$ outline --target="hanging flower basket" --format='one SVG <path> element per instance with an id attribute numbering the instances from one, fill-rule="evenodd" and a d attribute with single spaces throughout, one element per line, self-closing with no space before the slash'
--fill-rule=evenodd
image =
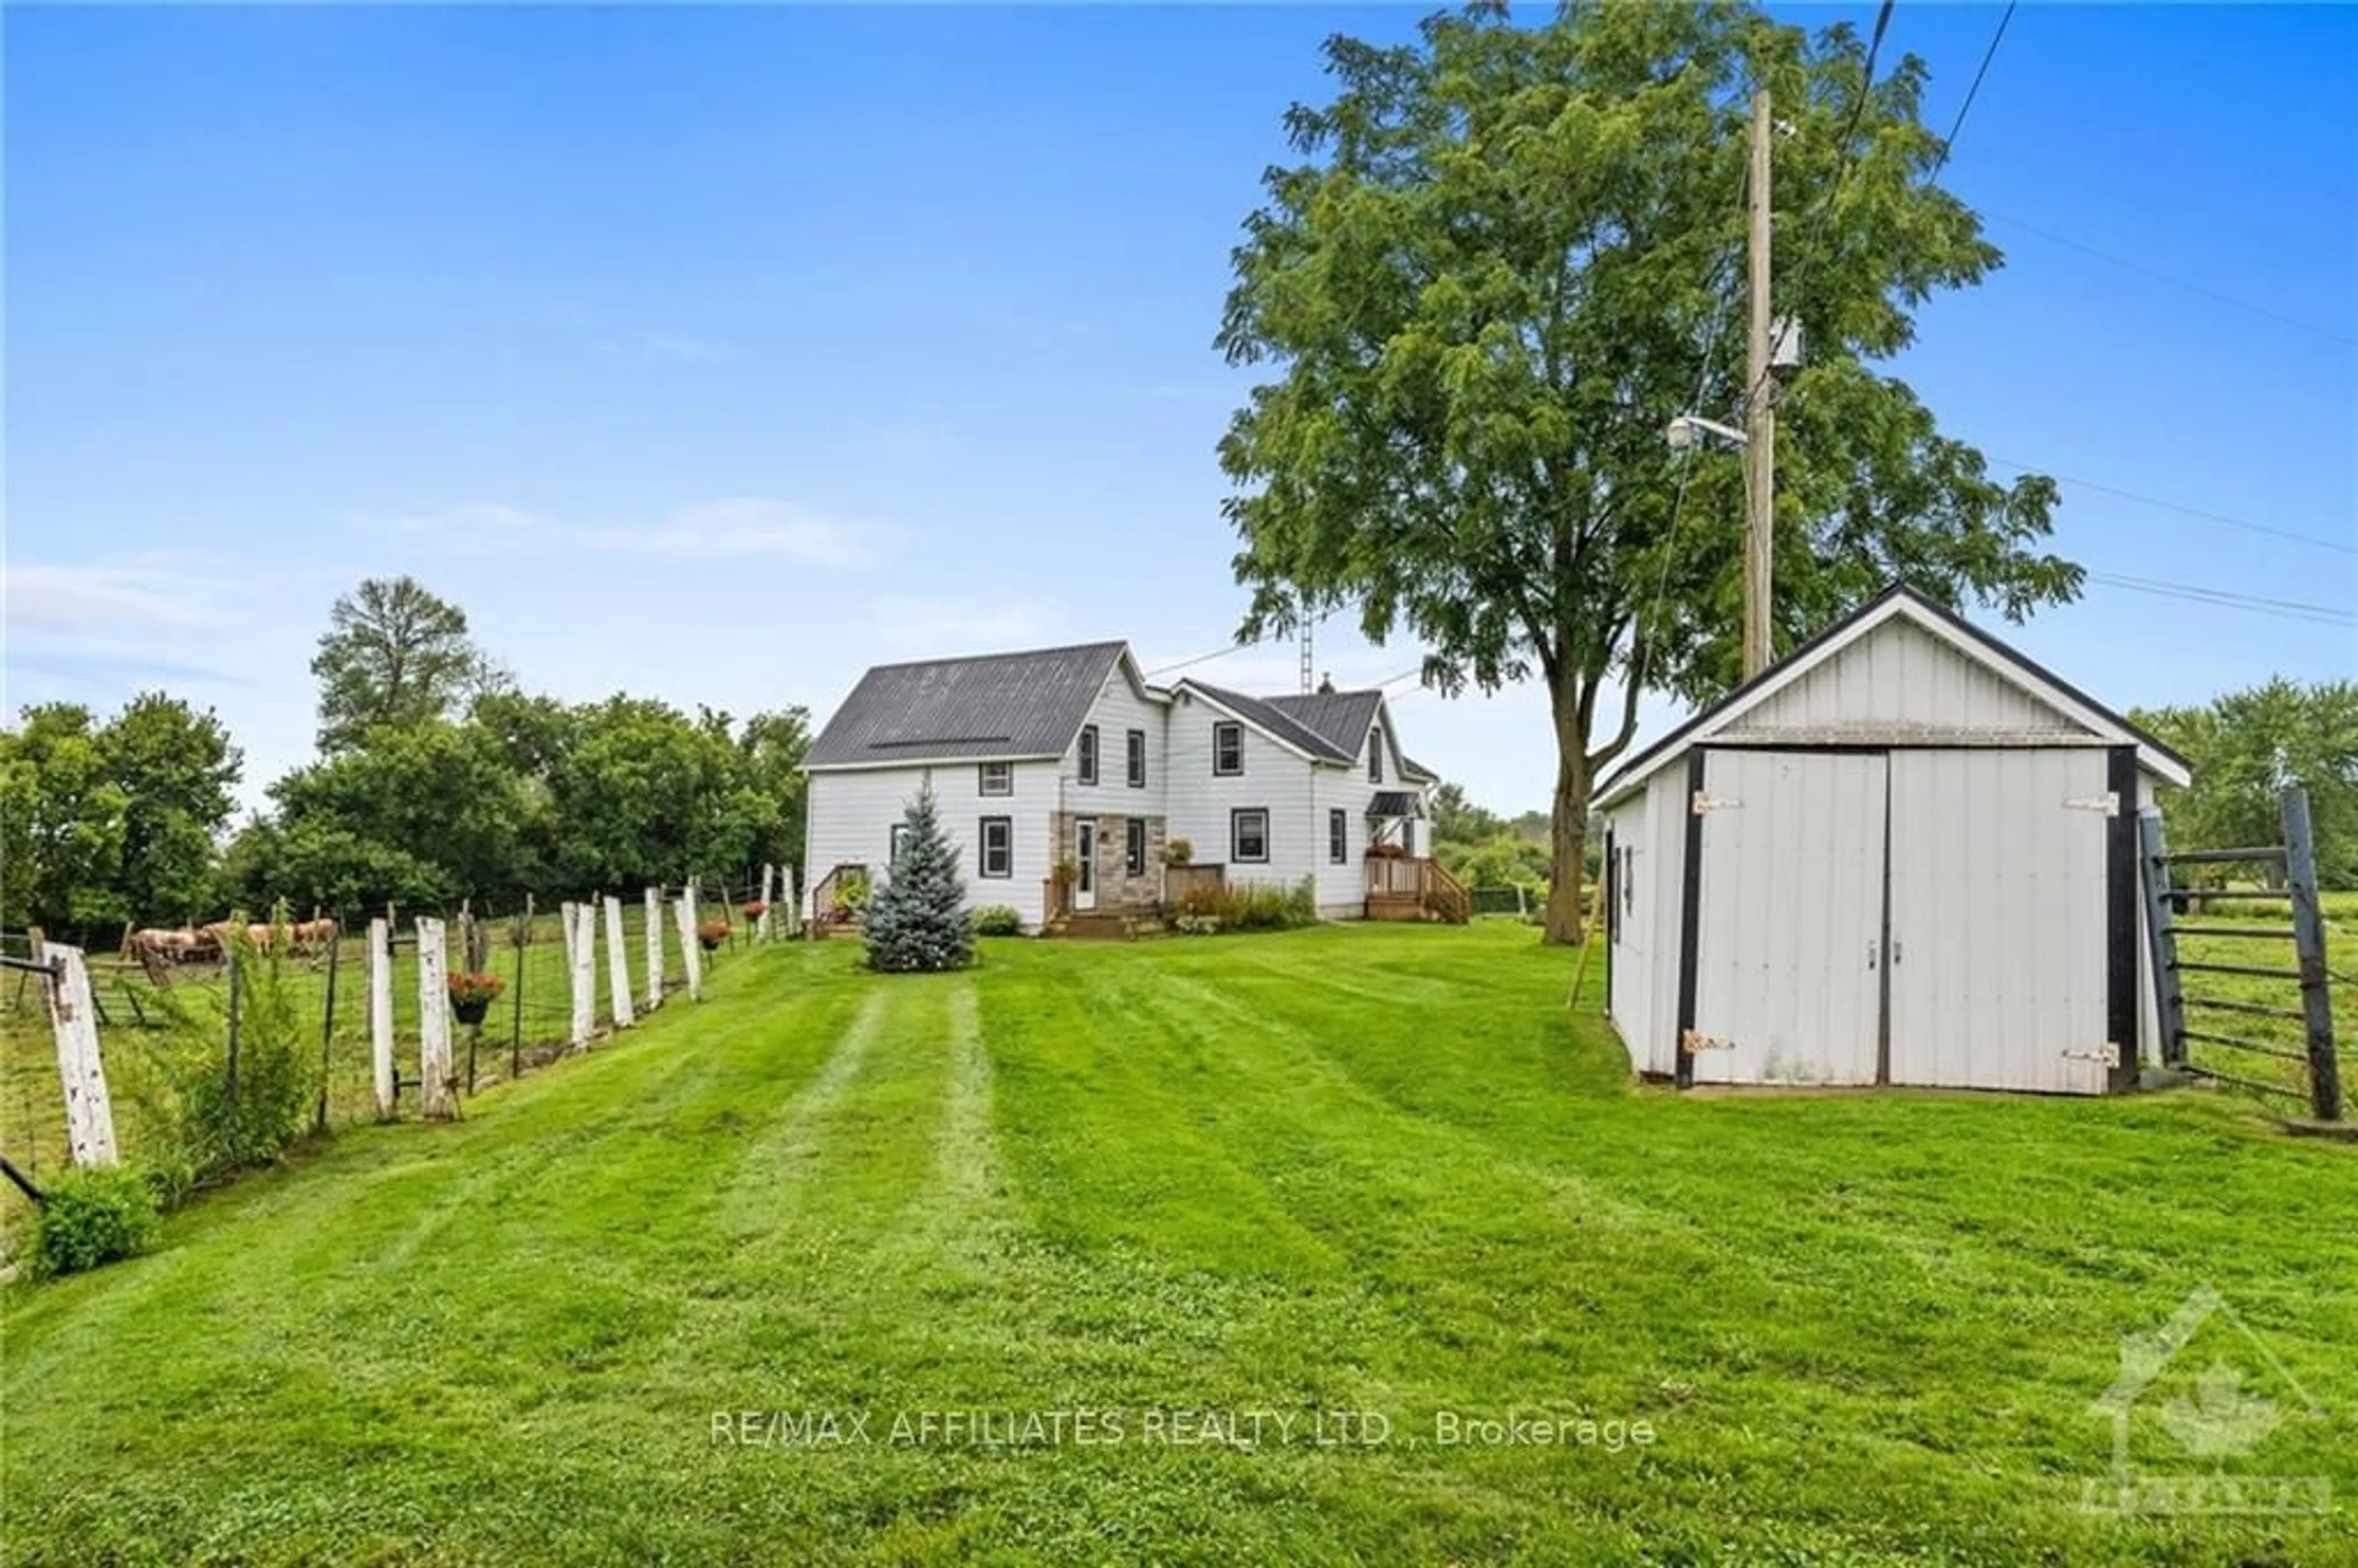
<path id="1" fill-rule="evenodd" d="M 741 913 L 745 920 L 750 924 L 756 924 L 767 911 L 768 905 L 761 900 L 751 900 L 741 905 Z"/>
<path id="2" fill-rule="evenodd" d="M 448 979 L 448 988 L 453 1012 L 460 1022 L 471 1026 L 483 1022 L 492 1002 L 503 989 L 503 983 L 499 977 L 485 971 L 452 973 Z"/>
<path id="3" fill-rule="evenodd" d="M 698 937 L 702 947 L 707 951 L 716 950 L 729 935 L 730 928 L 727 922 L 716 919 L 701 922 L 697 928 Z"/>

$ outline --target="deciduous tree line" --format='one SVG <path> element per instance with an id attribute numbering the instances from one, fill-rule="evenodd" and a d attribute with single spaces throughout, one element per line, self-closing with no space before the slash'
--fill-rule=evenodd
<path id="1" fill-rule="evenodd" d="M 232 829 L 243 757 L 217 716 L 162 692 L 142 694 L 105 721 L 77 704 L 35 706 L 0 743 L 0 924 L 111 936 L 122 924 L 176 925 L 239 908 L 261 912 L 282 898 L 297 910 L 356 914 L 391 901 L 416 909 L 473 899 L 478 908 L 700 876 L 710 885 L 744 884 L 761 864 L 799 862 L 808 713 L 792 707 L 743 719 L 621 695 L 579 705 L 525 693 L 471 642 L 466 614 L 406 578 L 369 581 L 337 601 L 311 668 L 321 683 L 318 757 L 269 786 L 270 808 Z"/>

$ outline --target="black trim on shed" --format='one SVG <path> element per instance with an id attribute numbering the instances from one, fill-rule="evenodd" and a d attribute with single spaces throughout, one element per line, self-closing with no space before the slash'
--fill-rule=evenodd
<path id="1" fill-rule="evenodd" d="M 2106 788 L 2114 797 L 2113 814 L 2106 823 L 2107 995 L 2107 1035 L 2119 1055 L 2108 1073 L 2108 1090 L 2115 1094 L 2134 1090 L 2139 1082 L 2140 1058 L 2138 991 L 2137 762 L 2136 747 L 2124 745 L 2108 748 Z"/>
<path id="2" fill-rule="evenodd" d="M 1673 1080 L 1681 1089 L 1693 1085 L 1693 1059 L 1687 1042 L 1695 1026 L 1701 893 L 1701 861 L 1704 817 L 1694 807 L 1695 800 L 1704 793 L 1707 750 L 1698 746 L 1688 754 L 1682 878 L 1679 980 Z"/>

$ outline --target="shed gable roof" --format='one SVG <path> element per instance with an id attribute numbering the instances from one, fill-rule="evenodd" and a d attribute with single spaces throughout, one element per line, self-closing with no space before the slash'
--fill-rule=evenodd
<path id="1" fill-rule="evenodd" d="M 1070 746 L 1109 674 L 1129 656 L 1126 643 L 1115 641 L 1040 650 L 874 666 L 866 672 L 813 742 L 805 765 L 813 768 L 883 766 L 942 761 L 1061 756 Z"/>
<path id="2" fill-rule="evenodd" d="M 1598 806 L 1613 806 L 1654 772 L 1705 741 L 1751 744 L 2132 744 L 2143 766 L 2175 784 L 2191 777 L 2186 760 L 2114 711 L 1954 612 L 1899 583 L 1617 768 L 1598 792 Z"/>

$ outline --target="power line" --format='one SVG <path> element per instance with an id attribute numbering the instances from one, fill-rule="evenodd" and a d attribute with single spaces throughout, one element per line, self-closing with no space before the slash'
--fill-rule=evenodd
<path id="1" fill-rule="evenodd" d="M 2358 555 L 2358 542 L 2341 540 L 2286 529 L 2189 505 L 2061 473 L 2044 467 L 2026 463 L 1995 454 L 1986 454 L 1991 460 L 2023 472 L 2040 474 L 2062 483 L 2248 532 L 2345 554 Z"/>
<path id="2" fill-rule="evenodd" d="M 2085 574 L 2090 581 L 2125 589 L 2305 622 L 2346 626 L 2358 625 L 2358 615 L 2335 607 L 2258 596 L 2185 583 L 2091 570 Z"/>
<path id="3" fill-rule="evenodd" d="M 2008 215 L 1984 209 L 1983 215 L 2006 226 L 2123 269 L 2211 300 L 2250 312 L 2343 344 L 2358 343 L 2358 338 L 2346 331 L 2296 317 L 2263 304 L 2236 297 L 2070 238 Z"/>
<path id="4" fill-rule="evenodd" d="M 1152 677 L 1184 669 L 1264 644 L 1269 639 L 1264 638 L 1244 643 L 1233 643 L 1214 650 L 1141 672 L 1145 676 Z"/>
<path id="5" fill-rule="evenodd" d="M 1942 151 L 1928 178 L 1936 178 L 1950 159 L 1956 142 L 2017 7 L 2015 0 L 2010 0 L 2000 18 L 1942 146 Z"/>

